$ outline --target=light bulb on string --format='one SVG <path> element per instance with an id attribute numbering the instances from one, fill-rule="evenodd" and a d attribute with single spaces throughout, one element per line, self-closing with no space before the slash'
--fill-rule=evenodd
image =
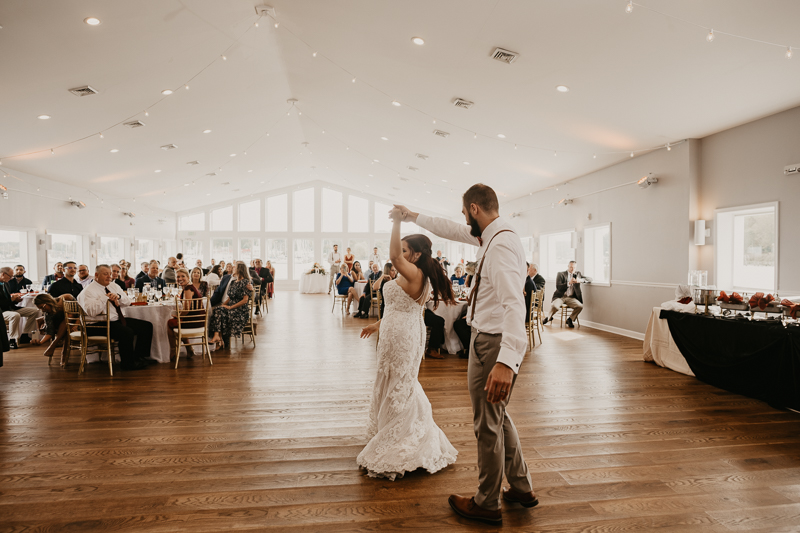
<path id="1" fill-rule="evenodd" d="M 257 29 L 259 27 L 259 23 L 257 21 L 256 23 L 255 21 L 254 25 Z"/>
<path id="2" fill-rule="evenodd" d="M 557 151 L 554 151 L 554 157 L 557 157 L 558 153 L 557 155 Z"/>
<path id="3" fill-rule="evenodd" d="M 595 154 L 593 154 L 593 159 L 596 159 L 597 157 L 597 155 Z"/>
<path id="4" fill-rule="evenodd" d="M 149 112 L 146 110 L 144 113 L 145 116 L 149 116 Z"/>
<path id="5" fill-rule="evenodd" d="M 52 147 L 50 151 L 51 155 L 54 155 L 54 150 Z"/>
<path id="6" fill-rule="evenodd" d="M 356 78 L 355 77 L 351 79 L 352 83 L 355 83 L 356 82 Z"/>
<path id="7" fill-rule="evenodd" d="M 474 139 L 477 139 L 477 133 L 474 134 Z"/>
<path id="8" fill-rule="evenodd" d="M 625 9 L 625 12 L 629 14 L 632 13 L 633 9 L 633 5 L 632 1 L 629 1 Z"/>
<path id="9" fill-rule="evenodd" d="M 791 59 L 793 55 L 793 52 L 791 47 L 787 47 L 786 54 L 785 52 L 785 56 L 787 59 Z"/>
<path id="10" fill-rule="evenodd" d="M 222 55 L 221 57 L 223 60 L 224 61 L 228 60 L 227 59 L 226 55 Z"/>
<path id="11" fill-rule="evenodd" d="M 103 133 L 99 133 L 98 136 L 99 134 L 99 138 L 103 139 L 104 137 Z"/>
<path id="12" fill-rule="evenodd" d="M 630 154 L 630 157 L 632 158 L 634 157 L 634 153 L 633 150 Z"/>
<path id="13" fill-rule="evenodd" d="M 279 22 L 275 22 L 274 27 L 277 28 L 279 27 Z"/>
<path id="14" fill-rule="evenodd" d="M 715 37 L 714 31 L 715 30 L 711 29 L 708 34 L 706 38 L 707 41 L 712 43 Z"/>
<path id="15" fill-rule="evenodd" d="M 671 147 L 669 143 L 667 143 L 666 147 L 667 151 L 671 151 Z"/>
<path id="16" fill-rule="evenodd" d="M 312 57 L 316 57 L 317 56 L 317 52 L 316 51 L 312 53 Z"/>
<path id="17" fill-rule="evenodd" d="M 514 144 L 514 149 L 516 150 L 518 149 L 518 145 L 516 144 Z"/>
<path id="18" fill-rule="evenodd" d="M 187 84 L 185 84 L 184 88 L 186 89 L 184 90 L 189 90 L 189 85 Z"/>

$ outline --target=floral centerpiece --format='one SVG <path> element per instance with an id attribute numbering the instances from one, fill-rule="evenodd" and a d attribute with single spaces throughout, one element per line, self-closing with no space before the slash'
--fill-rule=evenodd
<path id="1" fill-rule="evenodd" d="M 326 274 L 326 272 L 324 268 L 317 263 L 314 263 L 313 267 L 306 273 L 309 274 L 316 274 L 314 273 L 321 274 Z"/>

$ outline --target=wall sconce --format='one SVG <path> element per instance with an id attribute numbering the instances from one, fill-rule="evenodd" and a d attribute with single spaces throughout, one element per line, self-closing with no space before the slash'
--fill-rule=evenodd
<path id="1" fill-rule="evenodd" d="M 696 220 L 694 223 L 694 244 L 699 246 L 706 245 L 705 239 L 711 236 L 711 229 L 706 227 L 706 220 Z"/>
<path id="2" fill-rule="evenodd" d="M 658 178 L 653 176 L 650 174 L 647 176 L 645 176 L 638 180 L 637 183 L 638 186 L 643 189 L 648 188 L 649 186 L 658 182 Z"/>

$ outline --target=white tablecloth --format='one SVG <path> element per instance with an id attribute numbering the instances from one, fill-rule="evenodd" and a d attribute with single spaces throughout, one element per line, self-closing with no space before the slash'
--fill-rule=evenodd
<path id="1" fill-rule="evenodd" d="M 150 357 L 162 363 L 169 363 L 170 359 L 170 348 L 169 344 L 167 322 L 171 318 L 175 308 L 175 303 L 171 301 L 169 305 L 158 305 L 136 306 L 124 307 L 123 314 L 127 317 L 147 321 L 153 324 L 153 337 L 151 347 L 151 353 Z"/>
<path id="2" fill-rule="evenodd" d="M 300 280 L 300 288 L 299 286 L 300 293 L 325 294 L 328 292 L 328 285 L 329 279 L 327 274 L 304 274 Z"/>
<path id="3" fill-rule="evenodd" d="M 359 281 L 355 283 L 354 287 L 357 294 L 358 299 L 359 299 L 363 296 L 367 282 L 365 281 Z"/>
<path id="4" fill-rule="evenodd" d="M 21 307 L 35 307 L 34 300 L 36 296 L 40 293 L 28 293 L 22 296 L 22 303 Z"/>
<path id="5" fill-rule="evenodd" d="M 427 307 L 437 315 L 445 319 L 445 347 L 448 353 L 456 353 L 464 348 L 458 336 L 453 328 L 453 323 L 462 316 L 467 305 L 467 302 L 463 302 L 457 301 L 455 305 L 447 305 L 440 303 L 437 309 L 434 310 L 432 301 L 427 303 Z"/>
<path id="6" fill-rule="evenodd" d="M 661 307 L 655 307 L 652 311 L 645 335 L 643 350 L 643 359 L 646 361 L 652 361 L 660 366 L 668 368 L 686 375 L 695 376 L 675 343 L 670 333 L 667 320 L 659 318 Z"/>

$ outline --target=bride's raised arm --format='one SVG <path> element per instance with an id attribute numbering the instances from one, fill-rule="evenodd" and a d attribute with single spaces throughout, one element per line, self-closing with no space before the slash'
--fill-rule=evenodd
<path id="1" fill-rule="evenodd" d="M 391 263 L 397 271 L 409 284 L 414 293 L 418 293 L 421 288 L 423 274 L 419 268 L 413 263 L 406 259 L 403 252 L 403 243 L 400 236 L 400 226 L 403 216 L 402 212 L 398 209 L 393 209 L 390 214 L 393 221 L 393 225 L 391 237 L 389 254 Z M 407 292 L 409 290 L 404 288 Z"/>

